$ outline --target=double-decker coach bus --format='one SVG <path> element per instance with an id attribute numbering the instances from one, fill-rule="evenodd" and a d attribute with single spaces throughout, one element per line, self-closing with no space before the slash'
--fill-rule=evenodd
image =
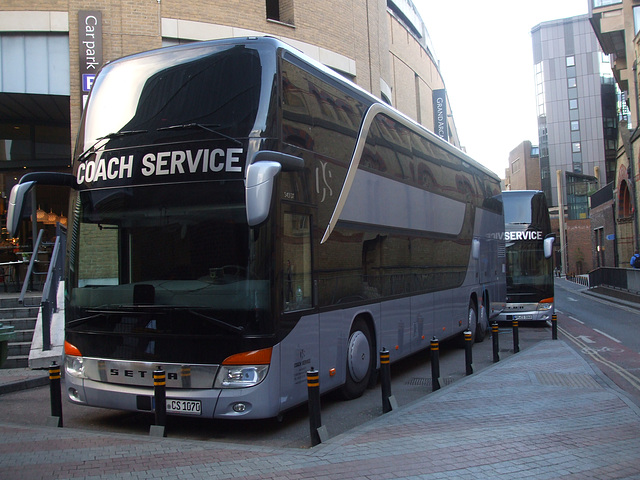
<path id="1" fill-rule="evenodd" d="M 70 401 L 80 404 L 135 411 L 153 410 L 152 371 L 161 366 L 167 373 L 167 413 L 222 418 L 269 418 L 307 400 L 306 371 L 319 370 L 321 393 L 339 388 L 347 399 L 361 395 L 378 368 L 378 350 L 388 347 L 392 362 L 429 346 L 430 337 L 449 338 L 470 329 L 479 341 L 489 321 L 505 304 L 504 260 L 497 253 L 504 226 L 498 176 L 360 88 L 273 38 L 248 38 L 195 43 L 133 55 L 107 64 L 96 78 L 79 130 L 71 179 L 37 175 L 23 178 L 12 194 L 12 209 L 32 182 L 72 185 L 65 280 L 66 390 Z"/>
<path id="2" fill-rule="evenodd" d="M 502 191 L 505 221 L 505 238 L 507 265 L 507 303 L 503 312 L 498 316 L 499 321 L 549 322 L 554 312 L 554 285 L 552 253 L 554 238 L 551 228 L 549 212 L 543 191 Z"/>

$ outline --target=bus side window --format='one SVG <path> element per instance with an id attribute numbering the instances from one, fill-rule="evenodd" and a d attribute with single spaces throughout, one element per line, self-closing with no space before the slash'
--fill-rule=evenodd
<path id="1" fill-rule="evenodd" d="M 312 276 L 311 253 L 311 218 L 307 215 L 284 213 L 282 245 L 283 251 L 283 296 L 283 305 L 284 311 L 294 311 L 312 307 Z"/>

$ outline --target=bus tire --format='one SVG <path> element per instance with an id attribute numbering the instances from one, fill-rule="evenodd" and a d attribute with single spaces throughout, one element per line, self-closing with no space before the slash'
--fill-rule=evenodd
<path id="1" fill-rule="evenodd" d="M 485 295 L 479 308 L 475 341 L 480 344 L 485 338 L 487 332 L 489 328 L 488 317 L 487 302 L 487 298 Z"/>
<path id="2" fill-rule="evenodd" d="M 357 317 L 352 326 L 347 344 L 346 375 L 345 383 L 341 390 L 342 397 L 347 400 L 358 398 L 363 394 L 367 387 L 375 365 L 373 360 L 375 359 L 371 332 L 365 320 Z"/>
<path id="3" fill-rule="evenodd" d="M 478 321 L 477 308 L 473 298 L 469 301 L 468 314 L 468 324 L 467 328 L 471 333 L 471 343 L 474 344 L 478 329 Z"/>

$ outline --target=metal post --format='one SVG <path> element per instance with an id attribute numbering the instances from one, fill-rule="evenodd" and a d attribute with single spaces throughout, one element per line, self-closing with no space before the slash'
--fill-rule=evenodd
<path id="1" fill-rule="evenodd" d="M 557 335 L 557 315 L 553 313 L 551 323 L 552 321 L 552 338 L 553 340 L 557 340 L 558 336 Z"/>
<path id="2" fill-rule="evenodd" d="M 49 368 L 50 392 L 51 417 L 48 423 L 49 426 L 62 427 L 63 424 L 61 393 L 61 373 L 60 366 L 54 361 Z"/>
<path id="3" fill-rule="evenodd" d="M 432 391 L 435 391 L 441 388 L 439 380 L 440 376 L 439 357 L 439 343 L 438 339 L 434 336 L 430 342 L 431 360 L 432 382 Z"/>
<path id="4" fill-rule="evenodd" d="M 156 436 L 166 437 L 166 374 L 160 365 L 153 373 L 154 379 L 154 398 L 155 420 L 155 425 L 151 426 L 150 433 L 151 435 Z"/>
<path id="5" fill-rule="evenodd" d="M 312 447 L 321 443 L 319 429 L 321 426 L 320 399 L 319 386 L 319 372 L 312 367 L 307 373 L 308 399 L 310 434 Z"/>
<path id="6" fill-rule="evenodd" d="M 518 353 L 520 351 L 519 344 L 518 320 L 513 320 L 512 322 L 513 336 L 513 347 L 514 353 Z"/>
<path id="7" fill-rule="evenodd" d="M 499 328 L 497 322 L 492 323 L 492 330 L 493 352 L 493 362 L 495 363 L 499 362 L 500 359 L 499 354 Z"/>
<path id="8" fill-rule="evenodd" d="M 390 352 L 384 348 L 380 352 L 380 362 L 381 382 L 382 404 L 382 409 L 383 413 L 387 413 L 393 409 L 390 401 L 391 393 L 390 364 Z"/>
<path id="9" fill-rule="evenodd" d="M 473 373 L 472 356 L 472 332 L 468 330 L 464 332 L 465 346 L 465 357 L 466 371 L 466 375 L 470 375 Z"/>

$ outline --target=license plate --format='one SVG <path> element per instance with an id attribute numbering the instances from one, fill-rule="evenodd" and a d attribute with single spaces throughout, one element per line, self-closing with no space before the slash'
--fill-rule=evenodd
<path id="1" fill-rule="evenodd" d="M 515 320 L 532 320 L 534 316 L 530 315 L 514 315 L 513 318 Z"/>
<path id="2" fill-rule="evenodd" d="M 185 415 L 201 415 L 201 401 L 197 401 L 177 399 L 166 399 L 166 409 L 167 413 L 175 413 Z"/>

